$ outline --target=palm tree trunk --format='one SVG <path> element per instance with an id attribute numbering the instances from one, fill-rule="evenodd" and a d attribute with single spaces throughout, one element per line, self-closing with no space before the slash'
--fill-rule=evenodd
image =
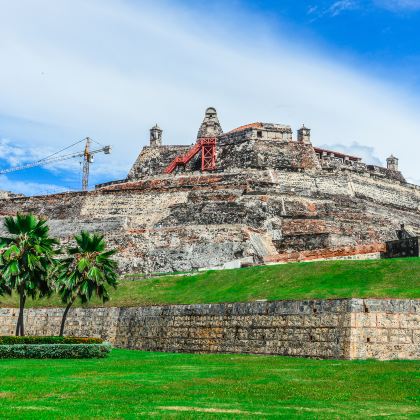
<path id="1" fill-rule="evenodd" d="M 19 302 L 20 300 L 19 309 L 19 314 L 16 327 L 16 336 L 24 336 L 24 309 L 26 298 L 26 296 L 22 293 L 21 292 Z"/>
<path id="2" fill-rule="evenodd" d="M 61 324 L 60 331 L 60 336 L 63 336 L 64 334 L 64 328 L 66 319 L 69 311 L 71 307 L 74 302 L 75 299 L 71 299 L 67 305 L 64 311 Z"/>
<path id="3" fill-rule="evenodd" d="M 18 336 L 19 336 L 20 330 L 20 325 L 21 313 L 19 310 L 19 313 L 16 325 L 15 335 Z"/>

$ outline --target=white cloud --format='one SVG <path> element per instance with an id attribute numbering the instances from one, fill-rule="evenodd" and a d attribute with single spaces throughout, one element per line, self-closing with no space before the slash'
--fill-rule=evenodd
<path id="1" fill-rule="evenodd" d="M 189 144 L 194 140 L 206 106 L 215 106 L 225 130 L 255 120 L 292 124 L 296 129 L 302 122 L 311 127 L 315 144 L 341 144 L 350 146 L 353 142 L 373 148 L 372 153 L 382 161 L 392 152 L 400 158 L 400 166 L 407 176 L 419 178 L 417 159 L 420 149 L 416 136 L 420 129 L 418 98 L 340 63 L 337 58 L 329 57 L 308 48 L 307 43 L 290 44 L 287 32 L 280 39 L 271 34 L 266 22 L 253 15 L 207 15 L 184 10 L 174 3 L 155 2 L 150 4 L 113 0 L 72 1 L 46 0 L 13 2 L 1 0 L 2 20 L 0 31 L 0 47 L 8 65 L 0 65 L 0 113 L 18 117 L 22 120 L 35 121 L 38 125 L 9 122 L 5 132 L 0 126 L 0 137 L 25 139 L 21 143 L 30 148 L 56 150 L 88 135 L 104 144 L 114 145 L 112 156 L 103 158 L 96 168 L 112 179 L 126 174 L 142 146 L 148 143 L 148 129 L 157 122 L 163 127 L 165 143 Z"/>
<path id="2" fill-rule="evenodd" d="M 49 194 L 69 191 L 69 189 L 58 185 L 52 184 L 48 184 L 33 182 L 14 181 L 3 175 L 0 175 L 0 191 L 10 191 L 26 195 L 44 195 Z"/>
<path id="3" fill-rule="evenodd" d="M 314 20 L 324 17 L 335 17 L 341 14 L 346 11 L 352 10 L 356 10 L 360 8 L 359 0 L 339 0 L 333 2 L 329 6 L 323 7 L 310 5 L 307 11 L 307 15 L 312 15 L 316 18 Z"/>
<path id="4" fill-rule="evenodd" d="M 357 2 L 352 0 L 338 0 L 340 1 L 336 1 L 328 8 L 328 13 L 333 16 L 336 16 L 342 13 L 343 11 L 350 10 L 354 9 L 358 7 Z"/>
<path id="5" fill-rule="evenodd" d="M 362 158 L 363 162 L 379 166 L 385 166 L 385 162 L 380 159 L 376 156 L 374 148 L 368 146 L 362 145 L 356 142 L 348 144 L 337 144 L 321 145 L 320 147 L 328 149 L 328 148 L 334 151 L 345 153 Z"/>
<path id="6" fill-rule="evenodd" d="M 37 161 L 43 158 L 52 153 L 53 153 L 52 149 L 44 146 L 38 147 L 28 147 L 6 138 L 0 138 L 0 160 L 3 160 L 7 165 L 7 167 L 14 167 L 26 164 Z"/>
<path id="7" fill-rule="evenodd" d="M 380 7 L 385 8 L 392 11 L 399 11 L 403 10 L 407 11 L 414 10 L 420 10 L 420 0 L 374 0 L 374 4 L 375 4 Z"/>

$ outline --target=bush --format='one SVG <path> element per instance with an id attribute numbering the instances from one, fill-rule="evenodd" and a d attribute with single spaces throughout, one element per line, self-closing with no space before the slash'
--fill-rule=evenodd
<path id="1" fill-rule="evenodd" d="M 71 337 L 49 336 L 0 336 L 0 345 L 32 344 L 100 344 L 104 342 L 104 340 L 100 338 L 80 337 Z"/>
<path id="2" fill-rule="evenodd" d="M 106 357 L 113 347 L 108 343 L 105 342 L 100 344 L 13 344 L 11 345 L 7 344 L 0 345 L 0 359 L 4 359 L 8 358 L 13 359 L 27 359 L 31 358 L 42 359 L 64 359 L 97 358 L 102 358 Z"/>

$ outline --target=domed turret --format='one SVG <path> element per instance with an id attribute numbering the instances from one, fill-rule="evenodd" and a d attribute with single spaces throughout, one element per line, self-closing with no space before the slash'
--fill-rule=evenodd
<path id="1" fill-rule="evenodd" d="M 398 171 L 398 163 L 399 159 L 392 155 L 391 156 L 387 158 L 387 169 L 393 171 Z"/>
<path id="2" fill-rule="evenodd" d="M 210 107 L 206 110 L 204 119 L 202 123 L 198 132 L 197 138 L 213 137 L 217 137 L 223 133 L 223 131 L 219 122 L 216 109 L 212 107 Z"/>
<path id="3" fill-rule="evenodd" d="M 150 146 L 153 147 L 157 147 L 162 145 L 162 134 L 163 130 L 156 124 L 155 126 L 150 129 Z"/>
<path id="4" fill-rule="evenodd" d="M 310 134 L 311 130 L 303 125 L 302 128 L 299 129 L 297 133 L 297 137 L 299 142 L 310 144 L 311 142 L 310 138 Z"/>

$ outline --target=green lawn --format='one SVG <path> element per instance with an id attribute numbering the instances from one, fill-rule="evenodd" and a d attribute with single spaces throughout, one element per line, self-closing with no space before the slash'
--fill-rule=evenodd
<path id="1" fill-rule="evenodd" d="M 201 355 L 152 353 L 124 350 L 114 350 L 108 359 L 84 360 L 0 360 L 0 417 L 18 419 L 69 418 L 135 418 L 147 416 L 189 418 L 234 418 L 248 416 L 254 418 L 283 417 L 306 418 L 358 418 L 390 416 L 396 418 L 420 418 L 419 381 L 420 361 L 342 361 L 297 359 L 273 356 L 231 355 Z"/>
<path id="2" fill-rule="evenodd" d="M 420 258 L 362 261 L 335 261 L 304 263 L 296 263 L 219 271 L 210 271 L 194 275 L 172 276 L 134 280 L 122 280 L 118 289 L 111 292 L 112 299 L 107 306 L 126 306 L 175 303 L 179 304 L 250 301 L 258 299 L 278 300 L 282 299 L 333 298 L 365 297 L 420 298 Z M 26 306 L 56 306 L 60 304 L 56 296 L 48 300 L 28 301 Z M 0 306 L 17 306 L 17 298 L 0 297 Z M 100 305 L 99 301 L 93 301 L 93 305 Z"/>

